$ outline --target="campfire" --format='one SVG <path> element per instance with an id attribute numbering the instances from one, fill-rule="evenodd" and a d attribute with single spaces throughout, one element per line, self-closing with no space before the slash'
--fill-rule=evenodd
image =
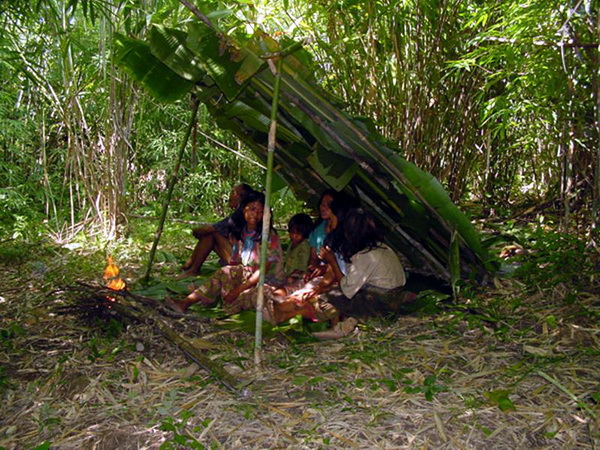
<path id="1" fill-rule="evenodd" d="M 109 255 L 103 276 L 105 287 L 81 282 L 60 291 L 73 293 L 75 300 L 67 304 L 58 306 L 53 310 L 59 314 L 71 314 L 76 313 L 93 324 L 97 324 L 99 320 L 118 320 L 127 324 L 134 322 L 145 324 L 156 330 L 177 347 L 194 362 L 214 375 L 221 384 L 236 394 L 245 396 L 250 395 L 250 391 L 245 387 L 246 382 L 242 382 L 232 375 L 222 366 L 204 355 L 185 338 L 172 329 L 162 315 L 180 318 L 184 315 L 174 312 L 169 308 L 164 306 L 164 302 L 148 297 L 143 296 L 129 290 L 124 280 L 119 276 L 120 270 Z M 203 317 L 194 318 L 193 316 L 188 318 L 201 322 L 208 322 L 209 318 Z"/>
<path id="2" fill-rule="evenodd" d="M 106 285 L 109 289 L 118 291 L 126 289 L 126 284 L 119 276 L 119 269 L 117 265 L 113 263 L 113 259 L 110 255 L 107 259 L 107 265 L 104 271 L 103 277 L 105 281 Z"/>

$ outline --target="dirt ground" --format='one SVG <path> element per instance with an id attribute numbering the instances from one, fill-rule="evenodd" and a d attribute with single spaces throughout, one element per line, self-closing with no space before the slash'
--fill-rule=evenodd
<path id="1" fill-rule="evenodd" d="M 147 323 L 122 324 L 116 319 L 93 323 L 76 314 L 57 314 L 59 308 L 77 301 L 77 296 L 45 281 L 49 277 L 5 265 L 0 268 L 0 393 L 3 405 L 0 420 L 0 446 L 9 449 L 37 448 L 88 449 L 219 448 L 309 448 L 442 448 L 600 448 L 600 328 L 597 320 L 600 304 L 597 294 L 580 294 L 575 303 L 564 301 L 564 291 L 530 293 L 514 281 L 499 281 L 479 296 L 476 304 L 465 304 L 433 313 L 404 314 L 397 321 L 374 320 L 364 324 L 347 339 L 325 342 L 302 339 L 286 334 L 265 339 L 263 366 L 257 371 L 253 359 L 254 335 L 246 332 L 218 327 L 211 323 L 164 317 L 167 323 L 213 361 L 221 365 L 241 383 L 237 393 L 226 388 L 210 373 L 195 364 Z"/>

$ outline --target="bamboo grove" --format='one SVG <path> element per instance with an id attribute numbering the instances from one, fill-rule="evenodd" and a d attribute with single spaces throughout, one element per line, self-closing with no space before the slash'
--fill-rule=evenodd
<path id="1" fill-rule="evenodd" d="M 315 80 L 332 93 L 350 114 L 366 118 L 406 159 L 439 179 L 456 202 L 475 201 L 482 203 L 489 214 L 502 213 L 518 204 L 551 204 L 561 212 L 565 231 L 581 224 L 586 231 L 594 228 L 598 212 L 599 60 L 598 4 L 590 1 L 394 1 L 321 0 L 311 1 L 205 1 L 196 3 L 231 39 L 246 40 L 259 29 L 281 40 L 313 40 L 305 49 L 312 55 Z M 188 100 L 160 106 L 114 65 L 115 33 L 143 41 L 154 25 L 181 29 L 191 18 L 191 12 L 176 0 L 136 1 L 44 0 L 1 3 L 0 71 L 3 80 L 0 99 L 1 151 L 0 218 L 6 236 L 27 232 L 31 223 L 45 219 L 52 232 L 94 225 L 113 235 L 123 217 L 162 194 L 171 159 L 186 126 L 180 119 L 190 114 Z M 245 171 L 245 162 L 222 148 L 245 152 L 235 138 L 217 128 L 205 109 L 199 113 L 198 132 L 211 138 L 186 155 L 188 170 L 178 189 L 182 198 L 209 191 L 217 196 L 229 189 L 221 181 Z M 212 161 L 221 174 L 214 177 L 205 160 Z"/>

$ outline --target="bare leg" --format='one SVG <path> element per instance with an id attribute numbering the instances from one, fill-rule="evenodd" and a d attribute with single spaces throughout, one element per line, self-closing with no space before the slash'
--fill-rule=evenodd
<path id="1" fill-rule="evenodd" d="M 231 256 L 232 249 L 232 245 L 230 241 L 219 233 L 213 233 L 214 245 L 214 250 L 222 261 L 229 263 Z"/>
<path id="2" fill-rule="evenodd" d="M 186 264 L 187 270 L 175 278 L 180 279 L 198 275 L 203 264 L 211 251 L 215 250 L 215 244 L 214 233 L 206 234 L 201 237 L 195 247 L 190 258 L 191 264 Z"/>
<path id="3" fill-rule="evenodd" d="M 202 302 L 208 305 L 211 301 L 207 298 L 202 295 L 197 291 L 195 291 L 190 294 L 183 300 L 176 300 L 166 297 L 165 300 L 168 306 L 172 309 L 178 312 L 183 313 L 192 305 L 199 302 Z"/>

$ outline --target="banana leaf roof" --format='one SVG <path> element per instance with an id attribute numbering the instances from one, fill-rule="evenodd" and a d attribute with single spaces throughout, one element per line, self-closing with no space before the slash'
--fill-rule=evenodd
<path id="1" fill-rule="evenodd" d="M 314 79 L 311 58 L 305 50 L 300 49 L 284 57 L 281 74 L 281 86 L 277 116 L 277 146 L 275 152 L 275 171 L 292 189 L 299 198 L 315 203 L 322 192 L 331 187 L 339 191 L 343 189 L 360 198 L 364 207 L 372 211 L 386 230 L 386 242 L 409 260 L 413 269 L 431 273 L 453 283 L 461 277 L 480 280 L 492 271 L 488 255 L 470 221 L 452 202 L 443 187 L 432 175 L 421 170 L 402 156 L 400 150 L 384 140 L 370 122 L 344 112 L 341 102 L 323 90 Z M 266 161 L 271 109 L 275 78 L 265 56 L 279 52 L 291 42 L 279 43 L 260 31 L 243 45 L 200 22 L 192 22 L 183 30 L 153 25 L 144 41 L 118 35 L 115 41 L 116 62 L 160 101 L 176 101 L 192 92 L 205 104 L 218 126 L 231 131 L 251 149 L 259 159 Z"/>

